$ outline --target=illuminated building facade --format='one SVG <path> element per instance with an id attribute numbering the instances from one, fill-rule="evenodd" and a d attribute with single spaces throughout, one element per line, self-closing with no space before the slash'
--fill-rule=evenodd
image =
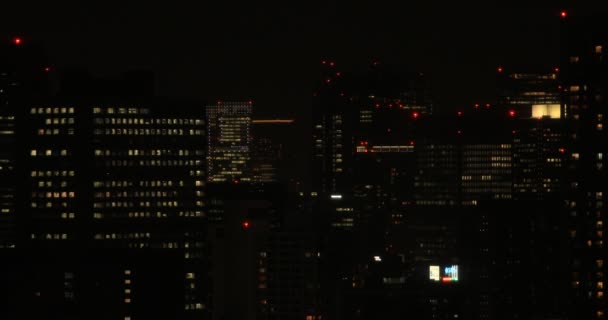
<path id="1" fill-rule="evenodd" d="M 498 70 L 498 106 L 507 110 L 515 112 L 515 116 L 522 118 L 532 118 L 547 117 L 555 119 L 560 118 L 561 114 L 560 110 L 561 96 L 558 78 L 559 72 L 559 68 L 555 68 L 552 73 L 509 73 L 501 67 Z"/>
<path id="2" fill-rule="evenodd" d="M 251 146 L 252 101 L 239 102 L 227 101 L 218 101 L 216 105 L 207 106 L 206 113 L 208 124 L 208 181 L 212 183 L 250 181 L 249 171 Z"/>
<path id="3" fill-rule="evenodd" d="M 27 301 L 33 306 L 32 315 L 49 314 L 97 319 L 112 317 L 123 319 L 162 316 L 187 319 L 199 318 L 209 314 L 209 284 L 205 271 L 206 181 L 205 143 L 206 131 L 204 112 L 186 102 L 160 99 L 116 99 L 116 103 L 107 102 L 107 98 L 97 103 L 83 102 L 75 98 L 66 103 L 40 103 L 27 108 L 26 120 L 20 128 L 24 143 L 20 152 L 24 153 L 23 172 L 24 190 L 23 209 L 27 214 L 21 227 L 32 262 L 24 287 L 33 292 Z M 87 101 L 96 100 L 88 96 Z"/>
<path id="4" fill-rule="evenodd" d="M 603 26 L 606 16 L 577 17 L 575 12 L 562 18 L 562 61 L 563 77 L 562 82 L 564 99 L 563 104 L 563 112 L 569 123 L 568 144 L 566 151 L 569 171 L 568 190 L 566 194 L 567 224 L 567 233 L 571 247 L 569 266 L 570 310 L 569 315 L 578 319 L 606 319 L 608 315 L 608 305 L 606 301 L 606 294 L 608 263 L 606 252 L 606 204 L 608 193 L 608 185 L 606 181 L 606 158 L 608 154 L 608 137 L 604 126 L 606 122 L 608 102 L 608 90 L 606 86 L 608 75 L 608 34 Z"/>

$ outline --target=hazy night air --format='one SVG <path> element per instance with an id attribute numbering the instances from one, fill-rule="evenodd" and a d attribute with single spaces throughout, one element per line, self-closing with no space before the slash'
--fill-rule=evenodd
<path id="1" fill-rule="evenodd" d="M 0 19 L 0 319 L 282 319 L 315 320 L 367 319 L 584 320 L 608 318 L 607 182 L 608 125 L 608 4 L 556 1 L 550 4 L 424 1 L 329 1 L 293 3 L 207 2 L 192 4 L 128 2 L 117 5 L 96 1 L 85 4 L 19 1 L 3 4 Z"/>

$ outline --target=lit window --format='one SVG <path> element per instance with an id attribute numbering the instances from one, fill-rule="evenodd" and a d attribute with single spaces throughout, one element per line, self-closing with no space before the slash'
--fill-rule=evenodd
<path id="1" fill-rule="evenodd" d="M 602 54 L 603 47 L 601 45 L 597 45 L 596 47 L 595 45 L 595 53 L 598 54 Z"/>

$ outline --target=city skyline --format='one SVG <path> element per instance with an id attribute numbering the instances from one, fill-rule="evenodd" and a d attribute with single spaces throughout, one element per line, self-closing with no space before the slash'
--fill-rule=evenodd
<path id="1" fill-rule="evenodd" d="M 2 26 L 0 53 L 0 318 L 139 320 L 160 318 L 192 320 L 335 320 L 350 319 L 592 320 L 608 318 L 607 181 L 608 30 L 603 6 L 475 5 L 412 2 L 392 5 L 330 3 L 295 4 L 291 7 L 262 4 L 209 3 L 198 12 L 187 6 L 126 4 L 119 8 L 94 4 L 84 7 L 41 6 L 27 15 L 18 10 Z"/>

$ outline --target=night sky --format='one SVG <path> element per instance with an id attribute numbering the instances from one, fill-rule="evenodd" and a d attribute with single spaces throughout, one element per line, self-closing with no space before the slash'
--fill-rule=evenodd
<path id="1" fill-rule="evenodd" d="M 345 71 L 363 69 L 374 59 L 405 69 L 427 73 L 432 81 L 437 111 L 446 111 L 478 101 L 491 101 L 493 75 L 498 65 L 506 69 L 531 66 L 537 69 L 550 70 L 557 64 L 558 50 L 559 5 L 515 5 L 512 1 L 475 3 L 440 1 L 366 1 L 361 4 L 348 1 L 285 1 L 280 4 L 225 1 L 199 1 L 197 5 L 189 3 L 124 1 L 118 5 L 99 1 L 79 6 L 58 6 L 59 2 L 34 3 L 20 0 L 18 4 L 3 4 L 2 14 L 2 31 L 19 34 L 45 45 L 56 70 L 69 66 L 81 66 L 99 75 L 110 75 L 131 69 L 150 69 L 156 73 L 158 94 L 203 99 L 255 98 L 255 112 L 260 115 L 295 116 L 303 120 L 309 116 L 310 98 L 319 75 L 320 59 L 332 58 Z"/>

